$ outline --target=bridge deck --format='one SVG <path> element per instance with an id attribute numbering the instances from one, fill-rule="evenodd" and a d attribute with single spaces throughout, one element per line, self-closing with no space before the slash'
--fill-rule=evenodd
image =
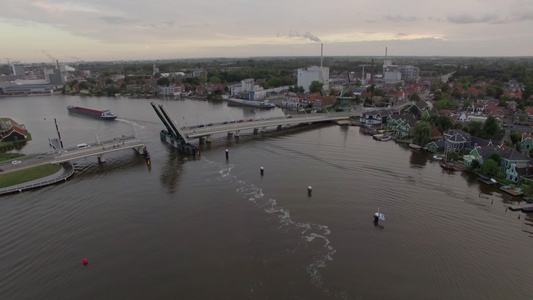
<path id="1" fill-rule="evenodd" d="M 287 126 L 301 124 L 323 122 L 341 120 L 350 118 L 351 116 L 355 116 L 355 113 L 331 113 L 329 114 L 314 114 L 298 115 L 287 118 L 279 118 L 255 120 L 242 120 L 235 122 L 225 122 L 221 124 L 209 124 L 208 126 L 188 127 L 181 128 L 186 137 L 190 139 L 198 138 L 215 134 L 222 133 L 232 132 L 240 130 L 265 128 L 268 127 Z"/>

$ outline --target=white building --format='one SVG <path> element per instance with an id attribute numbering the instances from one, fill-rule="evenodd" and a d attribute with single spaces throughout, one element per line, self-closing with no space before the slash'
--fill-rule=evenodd
<path id="1" fill-rule="evenodd" d="M 242 98 L 252 100 L 261 100 L 266 98 L 266 92 L 262 86 L 256 85 L 254 79 L 244 79 L 238 84 L 230 85 L 229 88 L 231 96 L 239 96 Z"/>
<path id="2" fill-rule="evenodd" d="M 384 80 L 387 83 L 393 83 L 400 82 L 402 79 L 401 75 L 402 75 L 401 71 L 397 65 L 393 65 L 391 60 L 387 59 L 384 62 L 383 68 L 383 72 Z"/>
<path id="3" fill-rule="evenodd" d="M 297 85 L 304 88 L 305 92 L 309 92 L 309 87 L 313 81 L 317 81 L 323 84 L 323 90 L 329 90 L 329 67 L 324 67 L 312 66 L 306 69 L 298 69 Z"/>

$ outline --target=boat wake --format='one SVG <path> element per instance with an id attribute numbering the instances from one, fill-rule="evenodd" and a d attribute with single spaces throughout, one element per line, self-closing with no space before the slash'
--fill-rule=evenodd
<path id="1" fill-rule="evenodd" d="M 276 200 L 268 197 L 263 193 L 262 189 L 231 174 L 234 165 L 221 165 L 222 169 L 219 172 L 221 181 L 227 181 L 237 184 L 236 191 L 244 196 L 243 198 L 255 204 L 255 206 L 270 215 L 276 216 L 279 223 L 279 229 L 284 229 L 286 232 L 291 231 L 299 232 L 302 241 L 297 243 L 296 249 L 288 250 L 292 253 L 298 253 L 306 257 L 311 257 L 312 262 L 305 268 L 310 277 L 311 282 L 322 290 L 326 295 L 330 295 L 329 289 L 325 286 L 320 269 L 327 267 L 327 262 L 333 260 L 333 255 L 336 251 L 330 244 L 328 237 L 331 232 L 327 226 L 305 222 L 297 222 L 291 218 L 290 211 L 278 205 Z M 212 164 L 217 163 L 207 161 Z"/>
<path id="2" fill-rule="evenodd" d="M 130 120 L 123 119 L 119 118 L 116 118 L 115 121 L 124 122 L 122 123 L 132 124 L 130 125 L 137 127 L 135 128 L 143 129 L 145 126 L 138 123 L 134 121 Z"/>

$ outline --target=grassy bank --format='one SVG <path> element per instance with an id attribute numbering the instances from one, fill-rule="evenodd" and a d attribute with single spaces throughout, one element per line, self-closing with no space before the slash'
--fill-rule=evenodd
<path id="1" fill-rule="evenodd" d="M 17 153 L 0 153 L 0 163 L 5 161 L 9 161 L 20 158 L 21 157 L 25 156 L 25 155 Z"/>
<path id="2" fill-rule="evenodd" d="M 44 165 L 3 174 L 4 173 L 0 173 L 0 188 L 8 187 L 30 181 L 45 177 L 53 174 L 57 172 L 62 168 L 58 165 L 49 164 Z"/>

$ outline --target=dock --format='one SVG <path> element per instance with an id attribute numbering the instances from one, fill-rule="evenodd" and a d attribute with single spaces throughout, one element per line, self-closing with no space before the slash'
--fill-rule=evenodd
<path id="1" fill-rule="evenodd" d="M 512 205 L 514 206 L 509 206 L 508 209 L 512 211 L 532 212 L 533 212 L 533 205 L 523 205 L 525 206 L 519 205 Z"/>
<path id="2" fill-rule="evenodd" d="M 521 188 L 516 188 L 509 186 L 503 186 L 499 189 L 511 195 L 516 196 L 520 196 L 524 195 L 524 193 Z"/>

